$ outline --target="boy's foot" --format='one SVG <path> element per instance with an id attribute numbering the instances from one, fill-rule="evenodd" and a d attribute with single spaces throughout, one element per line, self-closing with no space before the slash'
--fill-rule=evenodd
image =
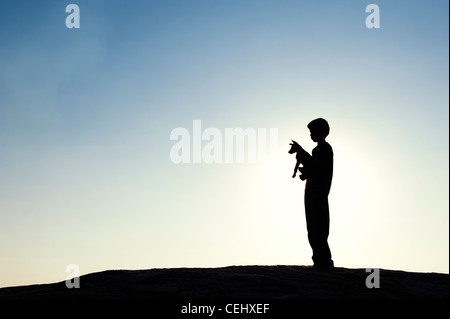
<path id="1" fill-rule="evenodd" d="M 316 263 L 313 265 L 313 269 L 322 270 L 333 270 L 334 268 L 334 264 L 332 260 L 331 262 L 327 263 Z"/>
<path id="2" fill-rule="evenodd" d="M 322 271 L 334 271 L 334 266 L 317 265 L 313 265 L 313 267 L 311 267 L 315 270 Z"/>

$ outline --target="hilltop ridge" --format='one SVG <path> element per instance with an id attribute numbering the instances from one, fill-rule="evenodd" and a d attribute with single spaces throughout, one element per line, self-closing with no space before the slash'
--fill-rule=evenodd
<path id="1" fill-rule="evenodd" d="M 80 288 L 68 289 L 65 281 L 56 283 L 2 288 L 0 292 L 0 299 L 156 299 L 160 300 L 207 299 L 221 299 L 225 298 L 242 299 L 275 299 L 279 300 L 296 299 L 406 299 L 414 298 L 443 299 L 449 298 L 449 274 L 419 273 L 380 269 L 379 276 L 379 288 L 368 288 L 366 284 L 367 277 L 372 274 L 363 269 L 336 268 L 332 271 L 316 270 L 308 266 L 276 265 L 278 266 L 232 266 L 220 268 L 184 268 L 133 270 L 108 270 L 84 275 L 79 278 Z"/>

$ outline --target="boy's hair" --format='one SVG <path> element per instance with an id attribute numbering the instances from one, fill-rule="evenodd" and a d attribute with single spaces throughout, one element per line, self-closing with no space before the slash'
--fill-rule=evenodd
<path id="1" fill-rule="evenodd" d="M 318 134 L 322 137 L 325 138 L 328 136 L 330 129 L 328 122 L 325 119 L 321 118 L 317 118 L 309 123 L 307 126 L 311 131 L 313 131 Z"/>

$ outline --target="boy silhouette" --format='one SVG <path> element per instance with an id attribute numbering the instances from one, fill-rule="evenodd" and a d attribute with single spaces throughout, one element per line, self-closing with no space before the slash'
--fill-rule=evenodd
<path id="1" fill-rule="evenodd" d="M 333 171 L 333 151 L 331 146 L 325 140 L 329 133 L 330 129 L 326 120 L 319 118 L 310 122 L 307 126 L 309 128 L 311 139 L 318 144 L 312 151 L 312 155 L 305 151 L 301 146 L 294 142 L 297 146 L 297 153 L 298 159 L 304 166 L 300 169 L 302 173 L 302 179 L 306 179 L 304 202 L 308 235 L 308 239 L 313 252 L 312 258 L 314 263 L 314 268 L 328 269 L 335 268 L 331 255 L 330 249 L 327 241 L 329 233 L 329 213 L 328 196 L 331 186 Z"/>

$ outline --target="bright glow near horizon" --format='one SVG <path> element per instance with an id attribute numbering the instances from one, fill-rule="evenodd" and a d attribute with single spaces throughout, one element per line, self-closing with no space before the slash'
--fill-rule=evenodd
<path id="1" fill-rule="evenodd" d="M 65 28 L 65 5 L 50 1 L 17 1 L 0 3 L 0 287 L 66 280 L 66 265 L 79 264 L 81 274 L 109 269 L 132 269 L 185 267 L 215 267 L 250 264 L 311 265 L 311 250 L 307 240 L 303 201 L 304 182 L 290 177 L 296 160 L 288 152 L 290 139 L 294 139 L 310 152 L 315 145 L 309 138 L 308 121 L 318 117 L 327 118 L 332 129 L 328 140 L 334 150 L 335 169 L 330 197 L 331 228 L 329 241 L 336 267 L 358 268 L 377 267 L 410 271 L 448 273 L 449 243 L 448 1 L 376 1 L 381 11 L 381 29 L 365 28 L 365 5 L 352 1 L 153 1 L 75 1 L 81 10 L 81 28 L 76 30 Z M 172 164 L 170 132 L 177 127 L 191 128 L 195 119 L 201 119 L 203 128 L 278 128 L 279 144 L 276 160 L 265 164 Z"/>

